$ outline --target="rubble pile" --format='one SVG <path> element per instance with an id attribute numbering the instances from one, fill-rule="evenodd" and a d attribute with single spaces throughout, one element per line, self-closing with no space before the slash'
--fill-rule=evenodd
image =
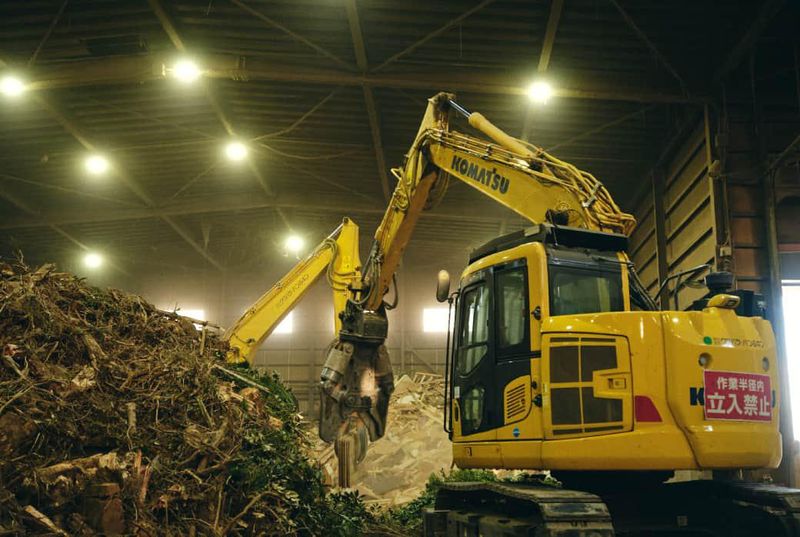
<path id="1" fill-rule="evenodd" d="M 82 280 L 46 265 L 33 271 L 22 264 L 0 264 L 0 531 L 0 535 L 314 535 L 357 535 L 364 511 L 356 495 L 325 495 L 318 471 L 306 460 L 305 441 L 293 396 L 276 378 L 224 366 L 218 358 L 226 350 L 223 342 L 176 315 L 160 311 L 137 296 L 87 286 Z M 336 512 L 347 510 L 347 518 Z"/>
<path id="2" fill-rule="evenodd" d="M 427 373 L 416 373 L 412 378 L 405 375 L 398 380 L 390 403 L 387 427 L 385 436 L 371 445 L 364 461 L 360 464 L 353 480 L 355 488 L 362 494 L 368 503 L 386 506 L 400 505 L 415 499 L 424 491 L 430 475 L 450 470 L 452 458 L 452 448 L 447 434 L 443 429 L 444 381 L 443 376 Z"/>

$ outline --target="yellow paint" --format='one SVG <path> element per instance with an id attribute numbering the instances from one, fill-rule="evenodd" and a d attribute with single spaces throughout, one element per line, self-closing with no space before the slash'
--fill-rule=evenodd
<path id="1" fill-rule="evenodd" d="M 342 223 L 329 237 L 324 240 L 305 258 L 254 303 L 224 335 L 231 345 L 226 360 L 231 363 L 252 362 L 258 348 L 322 274 L 328 273 L 333 294 L 335 329 L 337 334 L 341 323 L 338 314 L 344 310 L 347 300 L 350 295 L 349 286 L 360 279 L 361 264 L 358 247 L 358 226 L 346 217 Z"/>
<path id="2" fill-rule="evenodd" d="M 542 305 L 542 321 L 531 320 L 532 339 L 531 352 L 542 350 L 542 357 L 531 359 L 531 377 L 537 377 L 543 408 L 534 407 L 524 420 L 475 435 L 463 436 L 459 427 L 454 427 L 453 444 L 454 463 L 463 468 L 568 469 L 597 470 L 638 470 L 775 468 L 781 460 L 781 437 L 778 427 L 780 404 L 778 370 L 774 336 L 769 322 L 759 318 L 738 317 L 723 299 L 711 303 L 721 305 L 694 312 L 619 312 L 550 317 L 546 257 L 541 243 L 530 243 L 484 257 L 467 268 L 462 277 L 512 259 L 527 259 L 532 307 Z M 703 387 L 703 368 L 698 361 L 701 354 L 709 355 L 708 369 L 769 375 L 776 394 L 771 423 L 705 420 L 703 405 L 690 405 L 690 389 Z M 554 432 L 569 427 L 553 424 L 551 398 L 554 387 L 580 387 L 590 387 L 594 396 L 622 400 L 622 421 L 591 425 L 620 426 L 620 430 L 604 431 L 585 430 L 561 436 Z M 584 337 L 609 339 L 617 351 L 617 368 L 594 371 L 591 380 L 569 383 L 551 383 L 549 355 L 557 347 L 571 344 L 556 339 L 577 338 L 582 346 L 606 345 L 610 343 L 583 341 Z M 636 422 L 634 414 L 634 396 L 649 397 L 660 414 L 662 422 Z M 511 434 L 516 426 L 521 430 L 518 439 Z M 623 282 L 627 291 L 627 271 L 623 269 Z M 763 370 L 763 358 L 768 359 L 769 371 Z M 631 308 L 626 290 L 625 306 Z"/>

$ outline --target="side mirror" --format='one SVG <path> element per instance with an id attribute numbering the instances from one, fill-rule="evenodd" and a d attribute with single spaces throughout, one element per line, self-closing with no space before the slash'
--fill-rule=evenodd
<path id="1" fill-rule="evenodd" d="M 449 273 L 445 270 L 439 270 L 437 277 L 437 286 L 436 295 L 437 301 L 441 303 L 447 301 L 449 297 L 450 293 L 450 277 Z"/>

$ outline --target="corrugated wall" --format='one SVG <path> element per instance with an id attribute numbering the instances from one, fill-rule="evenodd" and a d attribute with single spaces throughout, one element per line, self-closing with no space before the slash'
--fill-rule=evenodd
<path id="1" fill-rule="evenodd" d="M 716 255 L 716 232 L 713 188 L 708 173 L 710 159 L 704 118 L 700 117 L 683 130 L 646 179 L 648 187 L 634 210 L 638 225 L 631 237 L 631 254 L 644 284 L 653 296 L 665 276 L 706 263 L 714 263 Z M 682 309 L 704 294 L 706 290 L 684 287 L 679 294 L 679 305 Z"/>
<path id="2" fill-rule="evenodd" d="M 720 135 L 723 170 L 727 182 L 731 239 L 733 250 L 733 270 L 736 275 L 739 287 L 756 291 L 769 295 L 769 255 L 767 250 L 766 233 L 764 188 L 757 135 L 752 119 L 752 109 L 737 109 L 730 106 L 726 111 L 726 120 Z"/>
<path id="3" fill-rule="evenodd" d="M 636 267 L 641 280 L 651 296 L 655 296 L 659 283 L 658 260 L 655 227 L 655 220 L 652 187 L 652 185 L 637 205 L 634 214 L 637 220 L 637 225 L 630 239 L 630 255 Z M 648 182 L 653 181 L 649 177 Z"/>

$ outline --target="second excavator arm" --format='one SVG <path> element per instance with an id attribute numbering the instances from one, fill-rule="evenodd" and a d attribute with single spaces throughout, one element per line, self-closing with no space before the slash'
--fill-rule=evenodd
<path id="1" fill-rule="evenodd" d="M 257 349 L 318 279 L 324 274 L 333 293 L 334 316 L 336 334 L 341 329 L 340 315 L 351 296 L 351 289 L 360 279 L 361 262 L 359 256 L 358 227 L 350 218 L 346 219 L 307 256 L 296 264 L 293 268 L 254 303 L 224 335 L 230 346 L 226 359 L 230 363 L 247 363 L 252 365 Z"/>

